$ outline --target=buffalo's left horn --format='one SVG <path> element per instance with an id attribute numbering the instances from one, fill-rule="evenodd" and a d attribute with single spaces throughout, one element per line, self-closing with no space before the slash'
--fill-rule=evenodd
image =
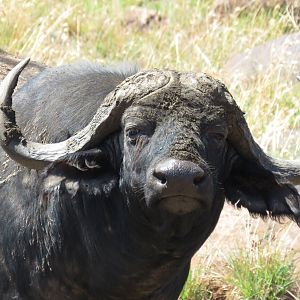
<path id="1" fill-rule="evenodd" d="M 152 93 L 170 85 L 175 79 L 171 73 L 154 76 L 150 72 L 133 75 L 138 77 L 136 83 L 133 79 L 133 85 L 125 80 L 122 88 L 117 88 L 106 96 L 90 123 L 80 131 L 66 140 L 62 142 L 50 144 L 43 144 L 27 141 L 16 123 L 15 117 L 15 113 L 12 109 L 12 95 L 17 83 L 19 75 L 29 62 L 29 59 L 25 59 L 12 69 L 0 85 L 0 143 L 2 147 L 12 159 L 30 169 L 42 169 L 50 163 L 66 155 L 82 150 L 90 149 L 97 146 L 106 137 L 120 128 L 120 120 L 123 113 L 132 103 L 137 96 L 140 99 L 146 98 Z M 147 80 L 139 80 L 144 76 Z"/>
<path id="2" fill-rule="evenodd" d="M 76 134 L 63 142 L 51 144 L 44 144 L 27 141 L 16 123 L 15 117 L 15 113 L 12 109 L 12 95 L 17 84 L 19 76 L 31 59 L 24 59 L 16 66 L 11 70 L 2 82 L 0 86 L 0 143 L 2 147 L 11 158 L 20 164 L 32 169 L 42 169 L 50 163 L 67 154 L 81 150 L 87 147 L 93 139 L 100 141 L 103 137 L 116 129 L 119 125 L 118 120 L 124 111 L 130 104 L 129 102 L 105 101 L 104 105 L 100 107 L 93 119 L 88 125 Z"/>
<path id="3" fill-rule="evenodd" d="M 118 123 L 117 120 L 123 112 L 130 104 L 125 101 L 119 103 L 115 101 L 105 101 L 109 103 L 100 107 L 93 119 L 88 125 L 76 134 L 63 142 L 51 144 L 43 144 L 27 141 L 22 134 L 20 129 L 16 123 L 15 117 L 15 113 L 12 109 L 12 95 L 17 84 L 19 76 L 28 63 L 30 59 L 24 59 L 16 66 L 11 70 L 2 82 L 0 86 L 0 143 L 5 152 L 14 160 L 20 164 L 30 169 L 42 169 L 52 162 L 67 154 L 76 152 L 85 148 L 94 139 L 101 140 L 101 136 L 109 134 L 108 129 L 112 132 Z"/>

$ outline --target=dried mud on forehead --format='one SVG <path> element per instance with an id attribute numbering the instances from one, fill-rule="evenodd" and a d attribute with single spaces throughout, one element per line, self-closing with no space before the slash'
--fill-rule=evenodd
<path id="1" fill-rule="evenodd" d="M 280 223 L 270 220 L 263 220 L 259 218 L 255 218 L 251 217 L 246 209 L 237 209 L 226 203 L 222 212 L 218 223 L 214 231 L 198 252 L 195 255 L 192 262 L 193 268 L 198 264 L 206 266 L 212 265 L 216 265 L 221 268 L 226 264 L 226 259 L 240 251 L 250 251 L 260 244 L 265 245 L 269 244 L 273 248 L 277 248 L 283 255 L 286 251 L 288 255 L 295 263 L 296 273 L 300 272 L 300 228 L 294 223 L 287 219 Z"/>

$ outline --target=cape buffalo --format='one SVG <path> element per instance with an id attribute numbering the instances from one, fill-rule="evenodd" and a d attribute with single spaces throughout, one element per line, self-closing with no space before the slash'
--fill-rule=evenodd
<path id="1" fill-rule="evenodd" d="M 3 80 L 0 89 L 0 161 L 2 168 L 0 181 L 0 299 L 75 299 L 128 300 L 143 299 L 168 300 L 177 299 L 188 275 L 191 258 L 212 232 L 218 220 L 225 198 L 234 205 L 246 207 L 252 214 L 277 218 L 286 216 L 300 223 L 300 196 L 293 186 L 300 183 L 300 163 L 279 160 L 268 157 L 254 141 L 241 111 L 224 85 L 219 81 L 203 73 L 180 72 L 169 70 L 138 71 L 135 67 L 123 65 L 111 69 L 86 63 L 47 69 L 28 82 L 12 97 L 19 76 L 29 59 L 18 64 Z"/>

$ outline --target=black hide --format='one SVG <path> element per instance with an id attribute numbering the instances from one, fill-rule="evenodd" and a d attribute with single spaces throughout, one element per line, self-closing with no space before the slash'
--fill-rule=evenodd
<path id="1" fill-rule="evenodd" d="M 102 102 L 104 97 L 126 78 L 134 75 L 115 89 L 121 94 L 123 86 L 130 82 L 133 95 L 140 95 L 120 118 L 118 129 L 105 138 L 97 147 L 66 156 L 55 162 L 42 171 L 29 170 L 13 162 L 0 149 L 0 164 L 2 168 L 0 180 L 0 299 L 22 299 L 38 300 L 67 299 L 136 300 L 141 299 L 164 300 L 177 300 L 188 274 L 191 258 L 212 232 L 218 220 L 225 198 L 225 192 L 232 202 L 236 204 L 239 191 L 247 191 L 250 196 L 241 204 L 256 214 L 264 214 L 270 202 L 271 188 L 277 191 L 278 215 L 294 216 L 290 206 L 286 204 L 286 198 L 293 197 L 299 202 L 299 195 L 287 185 L 277 183 L 272 174 L 265 171 L 258 165 L 252 164 L 249 173 L 242 168 L 250 164 L 229 141 L 228 134 L 230 130 L 229 115 L 235 113 L 227 102 L 230 94 L 220 82 L 204 74 L 171 73 L 181 82 L 158 91 L 144 92 L 138 83 L 147 80 L 155 87 L 159 70 L 135 76 L 136 66 L 122 66 L 109 68 L 83 63 L 77 65 L 48 69 L 29 82 L 14 95 L 13 104 L 17 117 L 17 122 L 28 139 L 43 142 L 57 142 L 65 139 L 87 125 Z M 264 181 L 256 188 L 257 182 L 252 178 L 262 173 Z M 250 198 L 259 195 L 262 190 L 262 196 L 255 201 Z M 193 75 L 198 81 L 196 88 L 193 82 Z M 247 181 L 248 174 L 252 179 Z"/>

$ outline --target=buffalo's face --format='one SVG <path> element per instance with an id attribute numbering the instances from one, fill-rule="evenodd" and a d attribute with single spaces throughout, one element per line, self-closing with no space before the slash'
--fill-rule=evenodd
<path id="1" fill-rule="evenodd" d="M 170 219 L 179 219 L 190 223 L 189 227 L 200 223 L 200 215 L 207 217 L 211 214 L 219 211 L 223 204 L 223 199 L 220 182 L 224 175 L 225 158 L 227 151 L 227 126 L 222 109 L 218 107 L 201 105 L 199 100 L 178 99 L 178 105 L 172 107 L 163 96 L 161 100 L 157 99 L 151 105 L 143 103 L 130 107 L 125 113 L 122 120 L 124 145 L 123 162 L 123 173 L 121 186 L 130 199 L 136 199 L 128 203 L 130 207 L 139 208 L 149 220 L 162 226 Z"/>

